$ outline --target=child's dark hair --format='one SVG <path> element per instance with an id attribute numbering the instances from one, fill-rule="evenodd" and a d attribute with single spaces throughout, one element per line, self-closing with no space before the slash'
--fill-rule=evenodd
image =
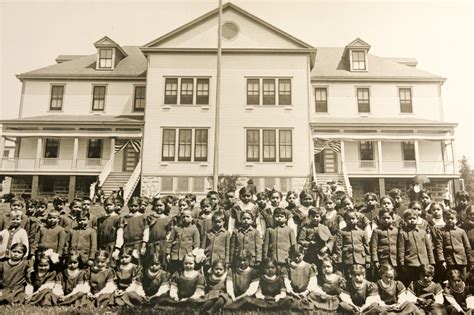
<path id="1" fill-rule="evenodd" d="M 340 203 L 343 207 L 344 206 L 349 203 L 355 204 L 354 203 L 354 202 L 353 198 L 347 195 L 344 195 L 344 196 L 340 198 Z"/>
<path id="2" fill-rule="evenodd" d="M 268 200 L 268 195 L 264 192 L 258 192 L 256 195 L 257 200 Z"/>
<path id="3" fill-rule="evenodd" d="M 16 243 L 10 246 L 10 251 L 13 251 L 15 249 L 21 249 L 21 250 L 23 254 L 23 256 L 26 255 L 27 251 L 27 249 L 26 245 L 25 245 L 21 243 Z"/>
<path id="4" fill-rule="evenodd" d="M 246 186 L 242 187 L 239 191 L 239 197 L 241 197 L 241 196 L 249 194 L 250 196 L 254 195 L 252 194 L 252 190 Z"/>
<path id="5" fill-rule="evenodd" d="M 128 206 L 135 204 L 138 204 L 136 205 L 140 206 L 142 202 L 142 199 L 141 198 L 137 196 L 134 196 L 130 198 L 128 202 Z"/>
<path id="6" fill-rule="evenodd" d="M 212 196 L 217 196 L 218 199 L 220 199 L 219 194 L 217 191 L 210 191 L 206 194 L 206 198 L 210 198 Z"/>
<path id="7" fill-rule="evenodd" d="M 373 192 L 369 192 L 365 193 L 363 198 L 364 202 L 367 202 L 369 198 L 373 198 L 376 201 L 378 201 L 378 199 L 377 195 Z"/>
<path id="8" fill-rule="evenodd" d="M 33 207 L 35 207 L 36 209 L 37 204 L 37 200 L 35 199 L 30 199 L 32 198 L 28 199 L 25 202 L 25 204 L 26 208 Z"/>
<path id="9" fill-rule="evenodd" d="M 103 205 L 104 203 L 104 206 L 108 204 L 112 204 L 115 205 L 116 203 L 116 198 L 112 196 L 110 196 L 105 199 Z"/>
<path id="10" fill-rule="evenodd" d="M 236 259 L 239 261 L 246 259 L 244 260 L 250 261 L 252 257 L 252 254 L 247 250 L 242 250 L 236 255 Z"/>
<path id="11" fill-rule="evenodd" d="M 211 204 L 211 200 L 208 198 L 204 198 L 203 199 L 202 198 L 200 202 L 200 206 L 202 209 L 205 205 L 209 205 L 210 206 Z"/>
<path id="12" fill-rule="evenodd" d="M 431 198 L 431 193 L 430 191 L 426 189 L 423 189 L 419 191 L 418 195 L 421 199 L 421 196 L 426 195 Z"/>
<path id="13" fill-rule="evenodd" d="M 99 258 L 103 258 L 107 260 L 109 259 L 109 252 L 106 250 L 101 249 L 97 250 L 94 256 L 94 260 Z"/>
<path id="14" fill-rule="evenodd" d="M 431 265 L 427 264 L 421 264 L 419 268 L 420 276 L 428 275 L 430 276 L 434 276 L 435 271 L 435 267 Z"/>
<path id="15" fill-rule="evenodd" d="M 455 278 L 453 277 L 458 277 L 464 281 L 464 277 L 462 275 L 461 271 L 456 269 L 452 269 L 448 271 L 447 274 L 448 282 L 451 279 Z"/>
<path id="16" fill-rule="evenodd" d="M 379 218 L 382 218 L 383 215 L 387 213 L 393 218 L 393 214 L 392 211 L 389 210 L 385 208 L 382 208 L 380 209 L 378 214 Z"/>
<path id="17" fill-rule="evenodd" d="M 394 272 L 394 276 L 396 277 L 396 272 L 394 268 L 389 264 L 382 264 L 380 267 L 379 271 L 379 275 L 380 277 L 387 272 L 392 271 Z"/>
<path id="18" fill-rule="evenodd" d="M 180 198 L 178 201 L 178 205 L 182 204 L 183 203 L 187 204 L 188 207 L 191 207 L 191 200 L 186 198 Z"/>
<path id="19" fill-rule="evenodd" d="M 16 196 L 18 197 L 13 197 L 10 201 L 10 206 L 15 203 L 19 203 L 20 204 L 24 207 L 25 207 L 25 202 L 24 198 L 20 197 Z"/>
<path id="20" fill-rule="evenodd" d="M 151 203 L 153 211 L 158 203 L 162 203 L 164 206 L 164 214 L 167 215 L 169 214 L 171 209 L 170 208 L 169 204 L 167 202 L 166 197 L 154 197 Z"/>
<path id="21" fill-rule="evenodd" d="M 149 267 L 154 264 L 158 264 L 161 265 L 162 263 L 162 258 L 161 254 L 156 252 L 157 253 L 153 253 L 149 259 L 148 264 L 147 262 L 147 267 Z"/>
<path id="22" fill-rule="evenodd" d="M 273 196 L 275 193 L 279 195 L 280 199 L 284 198 L 283 197 L 283 196 L 281 192 L 275 189 L 271 189 L 273 190 L 269 190 L 268 196 L 270 199 L 272 195 Z"/>
<path id="23" fill-rule="evenodd" d="M 468 192 L 464 190 L 460 190 L 462 191 L 458 191 L 455 195 L 455 201 L 458 202 L 460 200 L 465 200 L 470 201 L 470 196 Z"/>
<path id="24" fill-rule="evenodd" d="M 252 211 L 243 211 L 241 215 L 241 219 L 244 215 L 249 215 L 252 219 L 253 220 L 255 219 L 254 214 L 253 215 Z"/>
<path id="25" fill-rule="evenodd" d="M 422 209 L 422 205 L 421 202 L 417 200 L 414 200 L 410 202 L 408 206 L 409 209 L 413 209 L 411 208 L 416 204 L 418 204 Z"/>
<path id="26" fill-rule="evenodd" d="M 75 198 L 70 202 L 69 207 L 71 210 L 72 208 L 75 204 L 81 204 L 82 206 L 82 200 L 83 199 Z"/>
<path id="27" fill-rule="evenodd" d="M 365 278 L 366 274 L 366 268 L 364 266 L 355 264 L 350 268 L 350 272 L 349 273 L 351 277 L 356 275 L 360 274 L 364 275 Z"/>
<path id="28" fill-rule="evenodd" d="M 53 207 L 55 208 L 59 206 L 64 205 L 66 204 L 66 200 L 63 197 L 57 196 L 53 199 Z"/>
<path id="29" fill-rule="evenodd" d="M 219 265 L 219 264 L 223 266 L 224 268 L 225 269 L 226 269 L 226 265 L 224 261 L 221 259 L 217 259 L 215 260 L 214 260 L 211 266 L 212 269 Z"/>
<path id="30" fill-rule="evenodd" d="M 394 188 L 392 189 L 387 193 L 389 197 L 390 196 L 393 200 L 394 199 L 398 196 L 402 196 L 402 191 L 398 188 Z"/>
<path id="31" fill-rule="evenodd" d="M 354 209 L 348 209 L 344 214 L 344 220 L 348 220 L 349 219 L 349 215 L 351 214 L 355 214 L 354 215 L 358 212 Z"/>
<path id="32" fill-rule="evenodd" d="M 34 263 L 34 269 L 37 273 L 38 269 L 38 267 L 41 261 L 47 261 L 48 265 L 49 263 L 50 271 L 52 267 L 52 262 L 49 256 L 47 256 L 44 252 L 40 252 L 36 255 Z"/>
<path id="33" fill-rule="evenodd" d="M 75 250 L 71 250 L 65 255 L 64 260 L 64 265 L 67 266 L 72 259 L 76 258 L 78 262 L 79 266 L 79 268 L 82 268 L 84 264 L 84 263 L 79 252 Z"/>
<path id="34" fill-rule="evenodd" d="M 390 201 L 393 207 L 394 205 L 395 207 L 395 200 L 391 197 L 387 195 L 388 196 L 384 196 L 380 198 L 380 203 L 382 206 L 383 201 L 386 200 Z"/>
<path id="35" fill-rule="evenodd" d="M 323 212 L 322 208 L 310 207 L 310 209 L 308 211 L 308 217 L 312 217 L 316 215 L 322 216 L 323 214 Z"/>
<path id="36" fill-rule="evenodd" d="M 262 269 L 262 274 L 264 270 L 268 265 L 272 264 L 276 267 L 277 266 L 276 261 L 274 258 L 270 257 L 266 257 L 262 259 L 261 265 L 260 265 Z"/>
<path id="37" fill-rule="evenodd" d="M 221 211 L 219 210 L 212 213 L 212 222 L 217 222 L 215 221 L 219 220 L 225 221 L 225 214 Z"/>
<path id="38" fill-rule="evenodd" d="M 305 199 L 309 196 L 311 197 L 313 201 L 311 205 L 314 205 L 315 199 L 315 198 L 311 191 L 307 190 L 308 189 L 304 189 L 300 192 L 299 197 L 300 203 L 302 204 L 304 200 Z"/>
<path id="39" fill-rule="evenodd" d="M 280 215 L 286 216 L 284 217 L 288 219 L 288 215 L 285 209 L 281 208 L 282 207 L 278 207 L 276 208 L 275 208 L 273 213 L 273 217 L 277 217 L 275 216 Z"/>
<path id="40" fill-rule="evenodd" d="M 82 202 L 87 201 L 92 201 L 90 197 L 87 196 L 82 198 Z"/>
<path id="41" fill-rule="evenodd" d="M 412 217 L 416 217 L 416 216 L 415 212 L 411 209 L 406 209 L 403 213 L 403 218 L 405 222 L 408 218 Z"/>
<path id="42" fill-rule="evenodd" d="M 305 254 L 303 246 L 291 246 L 289 253 L 289 258 L 293 260 L 298 257 Z"/>
<path id="43" fill-rule="evenodd" d="M 448 210 L 443 211 L 443 218 L 445 218 L 452 217 L 452 216 L 456 219 L 458 218 L 458 214 L 455 210 L 451 209 L 446 209 Z"/>
<path id="44" fill-rule="evenodd" d="M 321 267 L 324 263 L 328 263 L 332 265 L 330 266 L 333 266 L 333 269 L 335 265 L 333 259 L 329 258 L 331 257 L 326 256 L 322 258 L 321 261 Z"/>
<path id="45" fill-rule="evenodd" d="M 48 205 L 48 199 L 44 197 L 40 197 L 39 199 L 38 197 L 37 204 L 38 207 L 42 205 L 47 207 Z"/>
<path id="46" fill-rule="evenodd" d="M 120 251 L 119 253 L 119 257 L 126 256 L 131 256 L 133 259 L 133 250 L 132 248 L 123 246 Z"/>
<path id="47" fill-rule="evenodd" d="M 444 214 L 445 208 L 444 204 L 443 204 L 439 202 L 435 201 L 436 202 L 432 202 L 429 207 L 428 212 L 431 213 L 432 213 L 432 211 L 435 206 L 439 206 Z"/>
<path id="48" fill-rule="evenodd" d="M 189 193 L 185 195 L 185 198 L 191 200 L 192 202 L 196 202 L 197 200 L 197 198 L 195 194 Z"/>

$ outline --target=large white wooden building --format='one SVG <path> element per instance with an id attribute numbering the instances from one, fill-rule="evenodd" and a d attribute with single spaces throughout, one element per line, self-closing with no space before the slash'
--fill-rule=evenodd
<path id="1" fill-rule="evenodd" d="M 46 196 L 61 194 L 71 197 L 87 194 L 91 183 L 98 175 L 107 193 L 123 185 L 127 195 L 138 186 L 144 196 L 153 196 L 160 192 L 180 194 L 191 192 L 201 195 L 212 188 L 215 134 L 218 134 L 218 172 L 223 175 L 238 175 L 242 181 L 252 178 L 259 189 L 274 187 L 282 191 L 299 190 L 313 178 L 320 184 L 334 178 L 357 197 L 368 190 L 383 193 L 393 187 L 407 188 L 414 176 L 425 175 L 430 178 L 433 191 L 441 193 L 444 186 L 456 182 L 459 176 L 455 167 L 454 123 L 444 122 L 441 88 L 445 78 L 417 69 L 415 59 L 378 57 L 369 53 L 370 45 L 358 38 L 345 47 L 329 48 L 309 45 L 234 5 L 229 2 L 223 6 L 221 77 L 218 130 L 215 125 L 216 109 L 216 71 L 218 8 L 140 47 L 119 45 L 107 36 L 94 43 L 98 53 L 91 56 L 60 55 L 54 65 L 18 75 L 23 85 L 18 119 L 2 120 L 0 147 L 9 139 L 15 141 L 15 157 L 0 157 L 1 174 L 12 177 L 12 192 Z"/>

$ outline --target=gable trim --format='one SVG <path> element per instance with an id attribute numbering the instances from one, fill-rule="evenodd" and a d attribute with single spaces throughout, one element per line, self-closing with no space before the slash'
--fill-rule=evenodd
<path id="1" fill-rule="evenodd" d="M 233 4 L 229 2 L 222 6 L 222 11 L 226 10 L 231 9 L 256 22 L 284 37 L 303 48 L 315 48 L 278 28 L 252 14 Z M 191 28 L 195 25 L 207 20 L 211 18 L 219 13 L 219 7 L 193 20 L 158 38 L 148 43 L 141 47 L 143 49 L 151 48 L 159 43 L 164 42 L 182 33 Z"/>

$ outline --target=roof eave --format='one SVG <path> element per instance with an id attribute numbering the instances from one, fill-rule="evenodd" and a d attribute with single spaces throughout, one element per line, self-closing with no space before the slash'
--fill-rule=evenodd
<path id="1" fill-rule="evenodd" d="M 146 80 L 146 76 L 115 75 L 110 75 L 104 76 L 99 75 L 95 76 L 87 75 L 76 74 L 60 75 L 50 74 L 52 75 L 45 75 L 23 74 L 17 74 L 16 77 L 21 81 L 26 79 L 33 80 L 48 80 L 52 79 L 63 80 Z"/>
<path id="2" fill-rule="evenodd" d="M 357 82 L 366 81 L 376 81 L 393 82 L 397 82 L 401 81 L 406 82 L 437 82 L 444 83 L 447 79 L 443 77 L 412 77 L 404 76 L 400 77 L 396 76 L 367 76 L 363 77 L 341 76 L 311 76 L 311 82 L 330 81 L 345 81 L 343 82 L 352 81 L 359 81 Z"/>
<path id="3" fill-rule="evenodd" d="M 431 122 L 427 123 L 415 122 L 396 122 L 398 123 L 390 122 L 385 123 L 379 122 L 368 122 L 364 123 L 356 122 L 318 122 L 314 121 L 310 123 L 311 128 L 326 127 L 324 128 L 331 127 L 369 127 L 373 128 L 378 127 L 404 127 L 422 128 L 426 127 L 433 128 L 433 127 L 440 128 L 456 128 L 458 125 L 458 123 L 444 122 Z"/>
<path id="4" fill-rule="evenodd" d="M 20 120 L 16 119 L 14 120 L 0 120 L 0 123 L 7 125 L 16 125 L 20 124 L 25 125 L 48 125 L 61 126 L 66 125 L 70 126 L 73 121 L 55 121 L 33 120 Z M 143 126 L 145 122 L 142 120 L 137 120 L 135 121 L 86 121 L 74 122 L 75 126 L 82 125 L 134 125 L 134 126 L 138 125 Z M 60 119 L 60 116 L 57 117 Z"/>
<path id="5" fill-rule="evenodd" d="M 308 53 L 313 54 L 318 50 L 315 48 L 284 48 L 280 49 L 276 48 L 223 48 L 221 53 L 269 53 L 273 54 L 278 53 Z M 217 48 L 155 48 L 151 48 L 141 47 L 140 49 L 144 54 L 149 53 L 209 53 L 216 54 L 218 50 Z"/>

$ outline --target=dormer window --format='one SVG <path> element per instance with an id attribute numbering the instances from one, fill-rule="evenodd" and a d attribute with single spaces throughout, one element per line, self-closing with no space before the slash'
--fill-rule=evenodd
<path id="1" fill-rule="evenodd" d="M 366 56 L 365 51 L 359 50 L 354 50 L 351 52 L 352 60 L 352 70 L 367 70 L 366 63 Z"/>
<path id="2" fill-rule="evenodd" d="M 112 69 L 113 61 L 112 63 L 113 53 L 113 49 L 100 49 L 99 52 L 99 68 L 102 69 Z"/>

